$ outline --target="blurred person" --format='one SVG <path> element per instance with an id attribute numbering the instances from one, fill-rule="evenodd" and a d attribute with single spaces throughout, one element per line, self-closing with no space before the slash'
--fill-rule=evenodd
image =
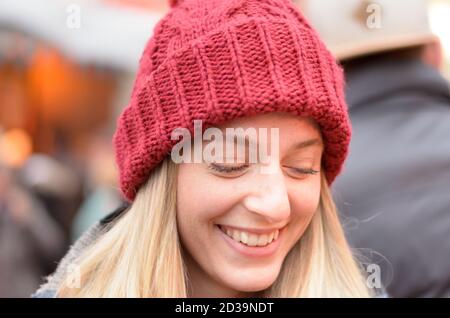
<path id="1" fill-rule="evenodd" d="M 119 117 L 114 139 L 115 154 L 120 176 L 120 189 L 129 204 L 93 225 L 74 245 L 45 284 L 35 293 L 35 297 L 370 297 L 375 291 L 368 288 L 363 270 L 347 244 L 329 188 L 341 170 L 347 153 L 351 130 L 343 94 L 343 73 L 307 21 L 289 0 L 185 0 L 171 2 L 171 9 L 158 24 L 143 53 L 130 102 Z M 201 133 L 208 127 L 218 133 L 230 129 L 277 128 L 280 134 L 272 141 L 259 140 L 258 146 L 271 151 L 268 162 L 241 162 L 234 157 L 226 164 L 222 155 L 216 160 L 201 158 L 200 162 L 176 162 L 171 154 L 180 141 L 171 134 L 180 129 L 191 133 L 196 130 L 194 120 L 203 122 Z M 193 142 L 189 133 L 183 154 L 202 149 L 202 143 Z"/>
<path id="2" fill-rule="evenodd" d="M 19 183 L 13 171 L 0 163 L 0 293 L 0 297 L 28 297 L 39 285 L 43 276 L 47 275 L 55 269 L 56 262 L 61 256 L 64 250 L 64 237 L 62 231 L 52 219 L 39 201 Z"/>
<path id="3" fill-rule="evenodd" d="M 71 236 L 72 242 L 76 241 L 88 228 L 104 217 L 109 213 L 124 204 L 120 197 L 120 193 L 118 189 L 117 180 L 117 173 L 114 160 L 114 155 L 111 148 L 110 139 L 100 134 L 99 136 L 94 136 L 91 141 L 87 156 L 87 173 L 86 198 L 82 203 L 75 217 L 72 225 Z"/>
<path id="4" fill-rule="evenodd" d="M 450 297 L 450 94 L 449 85 L 439 72 L 442 61 L 442 53 L 438 38 L 431 33 L 427 17 L 427 0 L 369 1 L 335 0 L 313 0 L 300 3 L 306 14 L 336 56 L 343 63 L 347 84 L 346 92 L 353 129 L 353 137 L 345 173 L 337 179 L 333 192 L 338 207 L 349 226 L 346 234 L 352 246 L 356 248 L 368 249 L 368 256 L 380 262 L 382 275 L 389 294 L 394 297 Z"/>
<path id="5" fill-rule="evenodd" d="M 21 178 L 30 190 L 31 189 L 36 196 L 44 205 L 50 216 L 56 221 L 63 231 L 64 235 L 64 241 L 67 246 L 70 242 L 70 237 L 71 229 L 75 214 L 81 203 L 82 191 L 82 182 L 84 175 L 78 172 L 80 170 L 73 164 L 74 160 L 70 161 L 59 155 L 53 157 L 46 154 L 35 153 L 26 160 L 19 172 Z"/>

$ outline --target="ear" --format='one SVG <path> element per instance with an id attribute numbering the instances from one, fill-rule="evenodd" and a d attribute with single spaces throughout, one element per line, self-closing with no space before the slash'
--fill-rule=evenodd
<path id="1" fill-rule="evenodd" d="M 440 40 L 436 37 L 437 38 L 433 41 L 425 45 L 423 50 L 422 57 L 423 62 L 424 62 L 430 65 L 439 70 L 442 68 L 443 64 L 443 51 L 442 46 Z"/>

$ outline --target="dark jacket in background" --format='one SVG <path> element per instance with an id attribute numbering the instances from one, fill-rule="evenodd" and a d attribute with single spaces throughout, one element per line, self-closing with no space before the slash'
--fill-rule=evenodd
<path id="1" fill-rule="evenodd" d="M 347 83 L 347 96 L 353 128 L 353 133 L 349 156 L 343 172 L 333 186 L 333 192 L 350 242 L 353 247 L 373 250 L 381 255 L 362 250 L 364 255 L 369 255 L 376 263 L 380 264 L 383 283 L 391 297 L 450 297 L 450 96 L 449 85 L 436 70 L 415 59 L 406 60 L 375 58 L 352 64 L 346 69 Z"/>

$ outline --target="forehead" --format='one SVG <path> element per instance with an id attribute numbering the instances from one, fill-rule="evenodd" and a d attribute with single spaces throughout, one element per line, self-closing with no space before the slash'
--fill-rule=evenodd
<path id="1" fill-rule="evenodd" d="M 245 129 L 252 128 L 258 129 L 259 128 L 278 128 L 281 140 L 288 138 L 293 140 L 291 142 L 297 142 L 300 140 L 305 140 L 315 138 L 322 140 L 319 126 L 312 118 L 296 116 L 291 114 L 283 113 L 271 113 L 267 114 L 261 114 L 245 117 L 235 119 L 217 127 L 225 131 L 226 128 L 241 128 Z"/>

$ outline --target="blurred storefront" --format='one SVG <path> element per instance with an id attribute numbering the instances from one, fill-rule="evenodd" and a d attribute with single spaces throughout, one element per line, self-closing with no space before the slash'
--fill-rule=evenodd
<path id="1" fill-rule="evenodd" d="M 36 1 L 32 4 L 28 1 L 4 1 L 0 5 L 0 71 L 0 127 L 4 133 L 17 128 L 31 143 L 31 151 L 53 154 L 64 148 L 74 152 L 82 158 L 83 150 L 91 135 L 99 131 L 113 132 L 117 115 L 126 103 L 130 93 L 134 72 L 138 62 L 140 53 L 150 32 L 158 18 L 167 7 L 165 1 L 122 0 L 90 1 Z M 72 29 L 66 20 L 78 11 L 71 11 L 74 5 L 79 5 L 80 29 Z M 112 34 L 119 28 L 111 26 L 115 23 L 129 22 L 135 19 L 135 25 L 126 27 L 121 34 Z M 59 3 L 60 12 L 48 9 L 55 2 Z M 138 39 L 133 46 L 128 45 L 127 38 Z M 12 164 L 20 164 L 20 160 L 16 158 Z M 138 32 L 138 36 L 133 36 L 133 30 Z M 118 62 L 120 55 L 125 62 Z M 39 26 L 43 20 L 47 26 Z M 22 160 L 27 159 L 24 151 Z"/>

